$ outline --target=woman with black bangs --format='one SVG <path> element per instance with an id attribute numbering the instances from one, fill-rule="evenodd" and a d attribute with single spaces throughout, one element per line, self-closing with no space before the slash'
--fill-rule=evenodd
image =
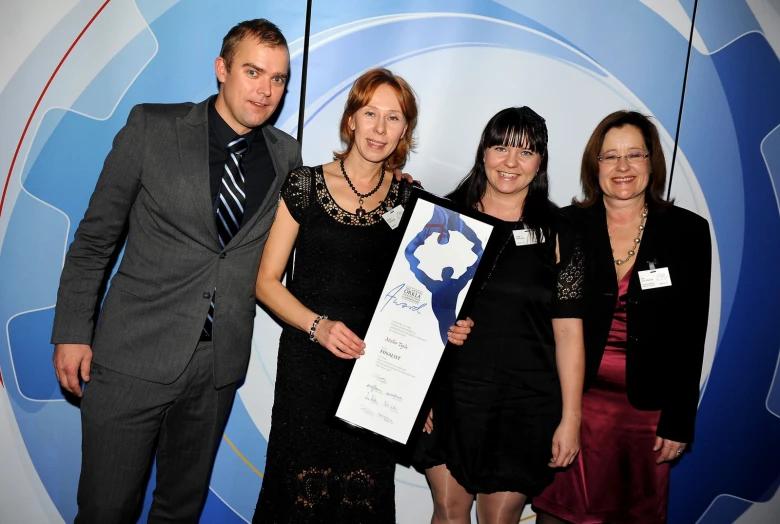
<path id="1" fill-rule="evenodd" d="M 471 506 L 476 498 L 479 523 L 518 523 L 527 498 L 537 494 L 552 481 L 554 468 L 569 466 L 579 451 L 580 404 L 584 369 L 583 316 L 583 257 L 580 242 L 549 197 L 547 166 L 547 130 L 545 120 L 528 107 L 503 109 L 489 120 L 482 134 L 472 170 L 448 198 L 502 220 L 503 244 L 470 314 L 476 324 L 463 346 L 446 351 L 441 383 L 416 454 L 418 465 L 425 470 L 434 498 L 433 523 L 470 521 Z"/>

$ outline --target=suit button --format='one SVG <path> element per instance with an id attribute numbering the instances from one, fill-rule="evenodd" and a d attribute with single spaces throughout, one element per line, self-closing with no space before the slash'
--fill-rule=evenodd
<path id="1" fill-rule="evenodd" d="M 634 342 L 638 342 L 639 338 L 635 336 L 631 335 L 628 337 L 629 341 Z"/>
<path id="2" fill-rule="evenodd" d="M 225 259 L 226 257 L 226 253 L 221 253 L 219 258 L 221 259 Z"/>
<path id="3" fill-rule="evenodd" d="M 205 299 L 209 299 L 211 298 L 211 294 L 208 292 L 204 292 L 202 295 L 203 298 Z"/>
<path id="4" fill-rule="evenodd" d="M 632 298 L 628 300 L 628 303 L 632 305 L 635 305 L 639 303 L 639 301 L 635 299 Z"/>

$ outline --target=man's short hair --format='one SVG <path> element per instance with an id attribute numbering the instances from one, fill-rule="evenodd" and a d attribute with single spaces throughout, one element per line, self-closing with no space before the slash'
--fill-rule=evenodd
<path id="1" fill-rule="evenodd" d="M 286 50 L 288 45 L 286 39 L 279 28 L 271 22 L 265 19 L 260 18 L 241 22 L 233 27 L 226 35 L 223 40 L 220 56 L 224 59 L 227 70 L 229 71 L 231 67 L 233 58 L 240 43 L 245 37 L 253 38 L 259 43 L 267 45 L 271 47 L 284 47 Z"/>

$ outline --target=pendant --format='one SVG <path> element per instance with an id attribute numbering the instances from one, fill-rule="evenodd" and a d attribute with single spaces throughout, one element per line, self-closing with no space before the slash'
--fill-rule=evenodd
<path id="1" fill-rule="evenodd" d="M 366 212 L 362 207 L 358 207 L 360 208 L 357 208 L 355 213 L 358 218 L 361 218 L 365 216 Z"/>

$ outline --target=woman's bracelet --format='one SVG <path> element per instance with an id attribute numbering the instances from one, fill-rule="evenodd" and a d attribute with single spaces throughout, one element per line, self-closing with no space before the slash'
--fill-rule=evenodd
<path id="1" fill-rule="evenodd" d="M 328 319 L 328 315 L 320 315 L 314 320 L 309 332 L 309 340 L 314 343 L 318 342 L 317 341 L 314 334 L 319 323 L 322 319 Z"/>

